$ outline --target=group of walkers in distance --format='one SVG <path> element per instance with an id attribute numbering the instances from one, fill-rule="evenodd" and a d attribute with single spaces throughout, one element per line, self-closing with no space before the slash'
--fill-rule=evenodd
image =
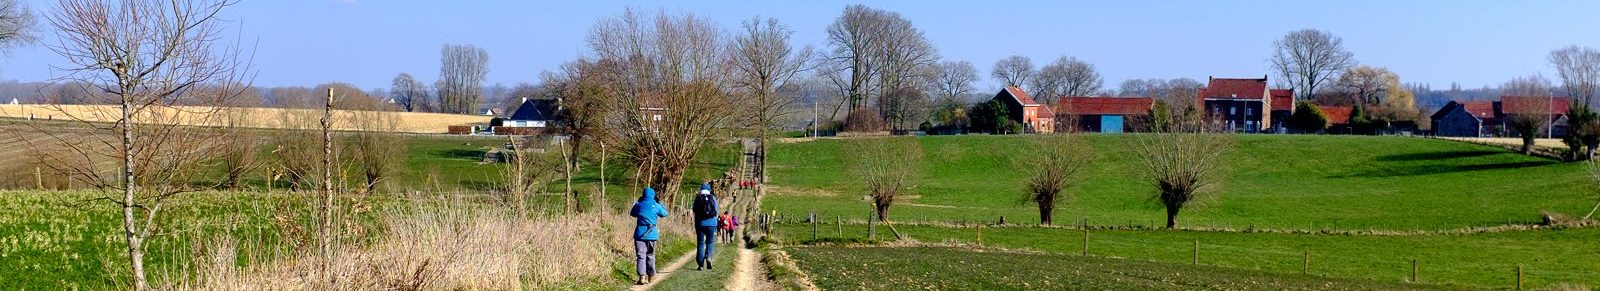
<path id="1" fill-rule="evenodd" d="M 708 270 L 713 268 L 711 260 L 715 244 L 719 242 L 731 244 L 736 242 L 735 231 L 740 224 L 739 218 L 728 211 L 719 211 L 718 199 L 712 190 L 711 183 L 703 183 L 695 197 L 691 209 L 693 216 L 696 241 L 696 270 Z M 629 212 L 632 217 L 636 218 L 636 227 L 633 235 L 638 279 L 635 284 L 643 285 L 653 281 L 657 272 L 656 255 L 659 247 L 660 231 L 658 227 L 659 219 L 667 217 L 669 212 L 656 200 L 656 194 L 654 189 L 647 187 Z"/>

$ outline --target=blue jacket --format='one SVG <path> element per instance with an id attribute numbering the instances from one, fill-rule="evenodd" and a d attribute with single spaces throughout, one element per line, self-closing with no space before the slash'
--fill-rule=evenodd
<path id="1" fill-rule="evenodd" d="M 636 218 L 636 228 L 633 236 L 635 240 L 652 241 L 659 240 L 660 232 L 657 223 L 659 218 L 668 217 L 668 212 L 655 200 L 655 191 L 650 188 L 646 188 L 639 200 L 635 203 L 630 211 L 630 215 Z"/>
<path id="2" fill-rule="evenodd" d="M 703 184 L 700 190 L 702 193 L 696 195 L 704 195 L 711 196 L 707 200 L 710 204 L 709 206 L 713 214 L 708 217 L 697 217 L 697 225 L 704 227 L 714 227 L 718 226 L 718 218 L 716 214 L 721 212 L 718 206 L 718 201 L 715 196 L 716 195 L 709 194 L 711 189 L 710 184 Z M 698 204 L 693 209 L 699 209 Z M 696 199 L 697 204 L 700 200 Z"/>

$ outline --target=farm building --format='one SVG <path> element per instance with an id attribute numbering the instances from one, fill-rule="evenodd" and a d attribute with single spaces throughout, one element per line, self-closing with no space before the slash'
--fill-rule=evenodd
<path id="1" fill-rule="evenodd" d="M 1268 112 L 1283 109 L 1292 111 L 1293 102 L 1292 91 L 1279 91 L 1286 94 L 1288 107 L 1276 106 L 1275 101 L 1279 101 L 1268 85 L 1266 76 L 1262 78 L 1209 78 L 1207 86 L 1199 90 L 1198 99 L 1208 117 L 1225 124 L 1230 130 L 1248 132 L 1263 132 L 1280 125 L 1274 123 L 1276 112 Z"/>
<path id="2" fill-rule="evenodd" d="M 1057 118 L 1063 126 L 1069 126 L 1074 130 L 1081 132 L 1116 133 L 1139 131 L 1150 116 L 1150 112 L 1155 101 L 1148 97 L 1101 97 L 1069 96 L 1059 98 L 1056 107 Z"/>
<path id="3" fill-rule="evenodd" d="M 558 122 L 560 105 L 558 100 L 542 99 L 530 99 L 524 98 L 523 102 L 518 107 L 509 117 L 504 120 L 501 126 L 508 127 L 533 127 L 537 128 L 552 127 Z"/>
<path id="4" fill-rule="evenodd" d="M 992 100 L 997 100 L 1006 105 L 1010 120 L 1023 124 L 1026 132 L 1046 133 L 1053 132 L 1055 127 L 1055 116 L 1049 106 L 1035 101 L 1023 89 L 1012 86 L 1008 86 L 996 95 Z"/>
<path id="5" fill-rule="evenodd" d="M 1543 135 L 1554 137 L 1566 136 L 1566 118 L 1571 101 L 1570 97 L 1502 96 L 1500 101 L 1470 101 L 1466 102 L 1452 101 L 1443 106 L 1431 116 L 1434 134 L 1440 136 L 1472 137 L 1495 136 L 1510 136 L 1518 134 L 1511 131 L 1507 125 L 1511 115 L 1520 113 L 1546 115 L 1551 125 Z"/>
<path id="6" fill-rule="evenodd" d="M 1271 130 L 1275 132 L 1286 132 L 1287 127 L 1285 123 L 1292 114 L 1295 108 L 1294 89 L 1270 89 L 1271 104 L 1270 121 Z"/>

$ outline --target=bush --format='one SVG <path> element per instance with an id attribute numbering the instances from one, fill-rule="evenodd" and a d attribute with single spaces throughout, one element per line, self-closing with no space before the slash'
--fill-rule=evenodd
<path id="1" fill-rule="evenodd" d="M 1301 101 L 1297 103 L 1295 112 L 1285 121 L 1290 128 L 1310 133 L 1319 132 L 1325 130 L 1328 126 L 1329 120 L 1316 104 L 1306 101 Z"/>
<path id="2" fill-rule="evenodd" d="M 1008 109 L 1004 104 L 996 100 L 976 104 L 971 111 L 970 120 L 971 129 L 978 132 L 999 133 L 1003 133 L 1008 127 L 1005 122 L 1010 122 Z"/>
<path id="3" fill-rule="evenodd" d="M 849 132 L 876 132 L 884 130 L 884 121 L 876 111 L 865 108 L 861 108 L 850 112 L 847 117 L 845 122 L 844 131 Z"/>

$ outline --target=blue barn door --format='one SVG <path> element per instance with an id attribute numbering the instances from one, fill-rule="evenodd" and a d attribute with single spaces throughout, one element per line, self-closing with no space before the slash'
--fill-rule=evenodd
<path id="1" fill-rule="evenodd" d="M 1123 133 L 1124 123 L 1123 116 L 1117 115 L 1105 115 L 1101 117 L 1100 132 L 1103 133 Z"/>

